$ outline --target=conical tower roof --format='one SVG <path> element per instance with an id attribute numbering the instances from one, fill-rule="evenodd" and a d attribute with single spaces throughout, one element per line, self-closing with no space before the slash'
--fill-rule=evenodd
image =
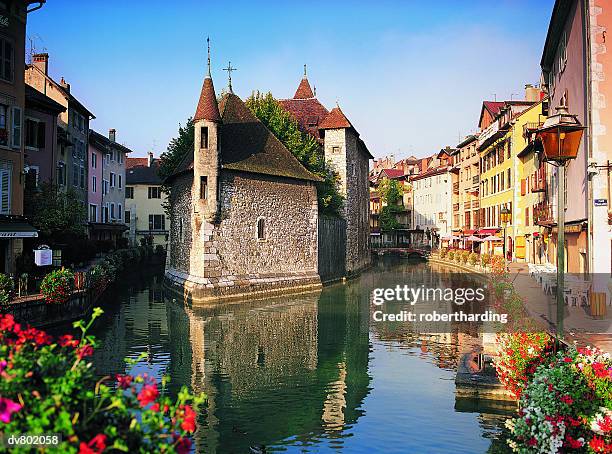
<path id="1" fill-rule="evenodd" d="M 301 81 L 294 95 L 294 99 L 305 99 L 314 98 L 314 94 L 306 76 L 304 76 Z"/>
<path id="2" fill-rule="evenodd" d="M 323 120 L 319 125 L 319 129 L 333 129 L 350 128 L 354 128 L 350 122 L 347 118 L 342 111 L 339 106 L 337 106 L 331 110 L 329 114 Z"/>
<path id="3" fill-rule="evenodd" d="M 204 80 L 199 100 L 194 117 L 194 121 L 202 120 L 206 120 L 218 122 L 221 120 L 212 78 L 208 75 Z"/>

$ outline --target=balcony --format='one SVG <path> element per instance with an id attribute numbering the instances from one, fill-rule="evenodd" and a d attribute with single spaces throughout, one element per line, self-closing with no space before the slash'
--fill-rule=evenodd
<path id="1" fill-rule="evenodd" d="M 458 203 L 454 203 L 453 206 L 453 212 L 459 211 L 459 207 L 461 205 Z"/>
<path id="2" fill-rule="evenodd" d="M 533 220 L 535 225 L 548 226 L 556 223 L 553 216 L 553 210 L 552 205 L 544 203 L 540 203 L 533 206 Z"/>
<path id="3" fill-rule="evenodd" d="M 479 208 L 479 200 L 473 200 L 472 203 L 472 208 L 477 209 Z"/>
<path id="4" fill-rule="evenodd" d="M 472 204 L 472 202 L 468 201 L 466 202 L 464 202 L 464 209 L 470 209 Z"/>
<path id="5" fill-rule="evenodd" d="M 523 137 L 527 139 L 530 138 L 531 134 L 535 133 L 536 131 L 542 127 L 543 123 L 544 122 L 527 122 L 523 127 Z"/>
<path id="6" fill-rule="evenodd" d="M 458 193 L 459 191 L 459 182 L 454 182 L 453 185 L 453 191 L 454 193 Z"/>

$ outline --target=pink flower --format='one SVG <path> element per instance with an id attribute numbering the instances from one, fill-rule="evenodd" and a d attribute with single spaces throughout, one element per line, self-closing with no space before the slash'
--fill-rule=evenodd
<path id="1" fill-rule="evenodd" d="M 176 450 L 178 454 L 187 454 L 190 452 L 192 443 L 190 439 L 185 437 L 179 437 L 176 442 Z"/>
<path id="2" fill-rule="evenodd" d="M 132 376 L 128 375 L 123 375 L 117 374 L 116 377 L 118 384 L 122 389 L 126 389 L 131 385 L 133 378 Z"/>
<path id="3" fill-rule="evenodd" d="M 6 368 L 8 364 L 6 360 L 1 360 L 0 363 L 0 373 L 4 371 Z"/>
<path id="4" fill-rule="evenodd" d="M 0 421 L 6 424 L 10 423 L 11 414 L 19 411 L 22 407 L 21 405 L 9 399 L 0 396 Z"/>

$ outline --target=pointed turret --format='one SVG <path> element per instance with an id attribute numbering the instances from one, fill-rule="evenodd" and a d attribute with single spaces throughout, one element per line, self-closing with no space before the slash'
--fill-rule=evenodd
<path id="1" fill-rule="evenodd" d="M 331 129 L 354 128 L 350 122 L 347 118 L 342 111 L 339 106 L 335 106 L 330 112 L 323 120 L 319 125 L 319 129 Z"/>
<path id="2" fill-rule="evenodd" d="M 194 121 L 205 120 L 216 122 L 221 120 L 215 91 L 211 75 L 210 48 L 209 40 L 207 37 L 208 49 L 207 70 L 207 74 L 204 80 L 199 100 L 194 117 Z"/>
<path id="3" fill-rule="evenodd" d="M 307 78 L 306 65 L 304 65 L 304 74 L 302 79 L 294 95 L 294 99 L 305 99 L 314 98 L 315 96 Z"/>

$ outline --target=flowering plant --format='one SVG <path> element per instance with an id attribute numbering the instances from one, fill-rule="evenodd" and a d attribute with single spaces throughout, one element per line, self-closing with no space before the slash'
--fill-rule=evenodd
<path id="1" fill-rule="evenodd" d="M 439 253 L 439 257 L 442 259 L 446 257 L 448 253 L 448 248 L 444 247 L 445 248 L 441 248 Z"/>
<path id="2" fill-rule="evenodd" d="M 57 303 L 62 304 L 67 302 L 74 287 L 74 274 L 69 270 L 63 268 L 61 269 L 52 271 L 43 278 L 40 289 L 47 303 Z"/>
<path id="3" fill-rule="evenodd" d="M 543 363 L 549 359 L 553 350 L 553 340 L 547 333 L 541 332 L 531 333 L 519 332 L 501 333 L 496 336 L 498 356 L 493 359 L 499 381 L 519 399 L 529 379 L 536 370 L 537 366 Z"/>
<path id="4" fill-rule="evenodd" d="M 505 264 L 504 257 L 499 255 L 493 255 L 490 261 L 491 265 L 491 269 L 494 274 L 498 274 L 502 275 L 506 272 L 505 268 Z"/>
<path id="5" fill-rule="evenodd" d="M 474 252 L 471 252 L 469 255 L 468 260 L 470 264 L 470 265 L 474 266 L 479 262 L 479 258 L 480 258 L 478 254 Z"/>
<path id="6" fill-rule="evenodd" d="M 490 263 L 491 257 L 489 254 L 485 253 L 483 255 L 482 253 L 480 257 L 481 259 L 481 265 L 484 267 L 488 266 Z"/>
<path id="7" fill-rule="evenodd" d="M 14 287 L 14 283 L 12 278 L 6 274 L 0 273 L 0 305 L 8 304 L 13 296 Z"/>
<path id="8" fill-rule="evenodd" d="M 450 250 L 449 252 L 448 250 L 448 254 L 447 256 L 449 261 L 452 261 L 454 259 L 456 252 L 454 250 Z"/>
<path id="9" fill-rule="evenodd" d="M 607 386 L 598 386 L 593 383 L 592 370 L 598 370 L 600 376 L 596 379 L 608 382 L 612 379 L 612 362 L 609 355 L 592 349 L 572 349 L 565 352 L 559 352 L 551 363 L 538 366 L 532 380 L 526 387 L 521 397 L 519 416 L 507 423 L 513 437 L 508 442 L 514 451 L 529 453 L 585 452 L 596 453 L 612 452 L 612 414 L 607 406 L 612 397 L 611 388 Z"/>
<path id="10" fill-rule="evenodd" d="M 31 327 L 22 327 L 9 315 L 0 316 L 0 429 L 4 434 L 31 433 L 61 433 L 63 437 L 55 452 L 90 454 L 114 451 L 149 453 L 188 453 L 191 447 L 190 435 L 196 428 L 196 406 L 204 401 L 204 396 L 192 396 L 184 386 L 173 402 L 166 393 L 166 379 L 161 380 L 161 390 L 153 378 L 145 374 L 136 376 L 126 375 L 98 378 L 87 359 L 93 352 L 96 342 L 95 338 L 86 334 L 93 321 L 103 312 L 97 307 L 89 323 L 75 322 L 74 326 L 82 331 L 80 339 L 67 334 L 54 339 L 46 333 Z"/>

